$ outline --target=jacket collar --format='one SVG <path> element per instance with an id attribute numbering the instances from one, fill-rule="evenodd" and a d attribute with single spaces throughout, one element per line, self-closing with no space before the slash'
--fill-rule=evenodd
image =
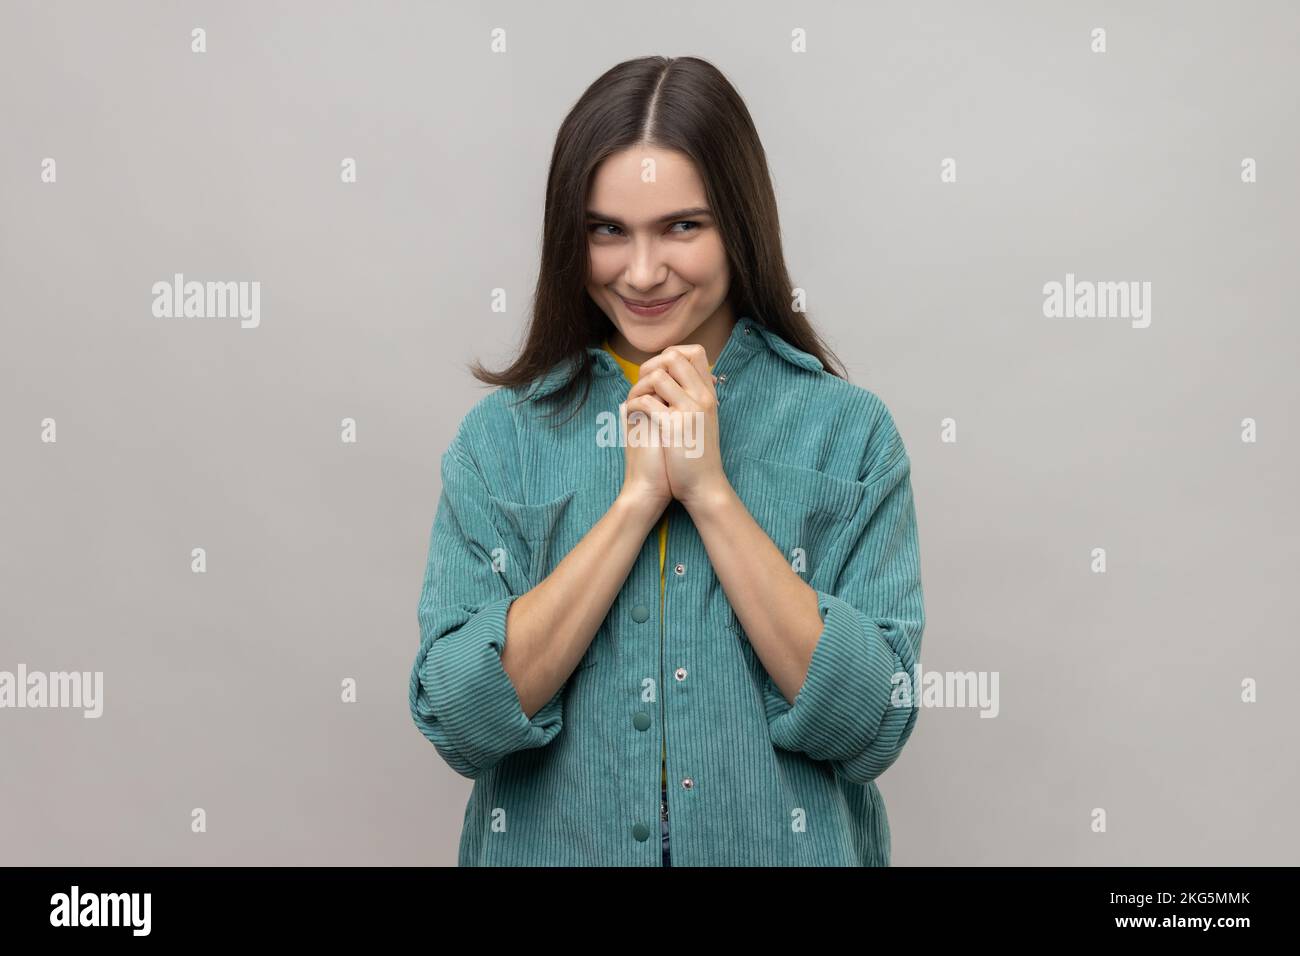
<path id="1" fill-rule="evenodd" d="M 794 347 L 759 322 L 747 316 L 741 316 L 737 320 L 723 349 L 715 362 L 715 371 L 720 368 L 725 372 L 732 366 L 732 352 L 741 352 L 734 359 L 737 363 L 745 361 L 759 351 L 769 351 L 796 367 L 812 371 L 820 371 L 825 367 L 815 356 Z M 562 362 L 534 381 L 526 393 L 529 398 L 540 398 L 557 391 L 573 372 L 573 363 Z M 587 347 L 595 376 L 622 375 L 622 370 L 612 355 L 600 345 Z"/>

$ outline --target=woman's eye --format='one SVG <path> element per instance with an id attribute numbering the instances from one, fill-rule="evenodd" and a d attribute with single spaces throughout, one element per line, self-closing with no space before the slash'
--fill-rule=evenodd
<path id="1" fill-rule="evenodd" d="M 679 225 L 685 225 L 695 227 L 695 228 L 689 230 L 685 230 L 686 232 L 697 231 L 700 226 L 700 223 L 693 221 L 680 221 L 674 224 L 674 226 Z"/>
<path id="2" fill-rule="evenodd" d="M 588 230 L 598 235 L 611 235 L 608 233 L 601 233 L 595 231 L 597 230 L 606 228 L 618 230 L 618 227 L 607 223 L 598 223 L 590 226 Z"/>

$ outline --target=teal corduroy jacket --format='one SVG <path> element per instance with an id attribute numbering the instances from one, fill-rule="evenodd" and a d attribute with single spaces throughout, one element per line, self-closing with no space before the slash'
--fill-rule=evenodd
<path id="1" fill-rule="evenodd" d="M 562 384 L 567 370 L 560 366 L 525 389 L 496 389 L 474 404 L 441 459 L 442 484 L 418 609 L 420 640 L 410 679 L 409 705 L 416 725 L 452 770 L 474 781 L 460 840 L 458 865 L 660 866 L 661 740 L 665 740 L 673 866 L 888 866 L 891 833 L 876 779 L 899 757 L 919 714 L 913 692 L 925 618 L 909 457 L 888 408 L 874 393 L 829 374 L 815 357 L 795 348 L 749 317 L 741 317 L 715 361 L 721 453 L 726 475 L 751 514 L 817 594 L 824 627 L 793 707 L 772 682 L 738 622 L 687 511 L 670 502 L 662 616 L 657 522 L 587 652 L 557 694 L 529 720 L 500 661 L 510 603 L 540 582 L 609 508 L 622 486 L 625 449 L 596 438 L 631 388 L 611 354 L 595 346 L 593 388 L 581 411 L 559 429 L 542 419 L 537 399 Z"/>

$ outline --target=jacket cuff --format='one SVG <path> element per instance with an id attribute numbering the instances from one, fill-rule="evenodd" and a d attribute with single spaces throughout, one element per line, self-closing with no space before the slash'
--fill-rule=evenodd
<path id="1" fill-rule="evenodd" d="M 852 776 L 872 778 L 871 769 L 881 762 L 880 773 L 896 753 L 898 742 L 913 715 L 910 689 L 914 667 L 904 631 L 895 621 L 871 619 L 846 601 L 818 589 L 818 609 L 824 623 L 804 682 L 792 706 L 768 676 L 765 688 L 767 714 L 772 743 L 785 749 L 802 751 L 815 760 L 852 761 Z M 906 706 L 893 706 L 896 673 L 908 673 L 909 693 L 901 696 Z"/>
<path id="2" fill-rule="evenodd" d="M 511 603 L 519 596 L 511 594 L 475 608 L 462 605 L 449 609 L 456 617 L 443 621 L 422 639 L 412 676 L 413 708 L 420 728 L 445 754 L 459 774 L 472 777 L 488 769 L 514 751 L 545 745 L 561 731 L 563 688 L 530 719 L 525 714 L 516 691 L 500 660 L 506 638 L 506 616 Z"/>

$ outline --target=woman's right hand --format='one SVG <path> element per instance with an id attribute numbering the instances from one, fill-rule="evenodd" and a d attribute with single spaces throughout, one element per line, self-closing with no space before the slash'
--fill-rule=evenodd
<path id="1" fill-rule="evenodd" d="M 667 422 L 669 408 L 654 394 L 643 394 L 621 404 L 620 413 L 625 437 L 625 473 L 621 496 L 634 501 L 659 515 L 672 499 L 665 458 L 656 420 Z M 637 417 L 644 415 L 644 421 L 637 425 Z M 633 443 L 641 440 L 640 446 Z"/>

